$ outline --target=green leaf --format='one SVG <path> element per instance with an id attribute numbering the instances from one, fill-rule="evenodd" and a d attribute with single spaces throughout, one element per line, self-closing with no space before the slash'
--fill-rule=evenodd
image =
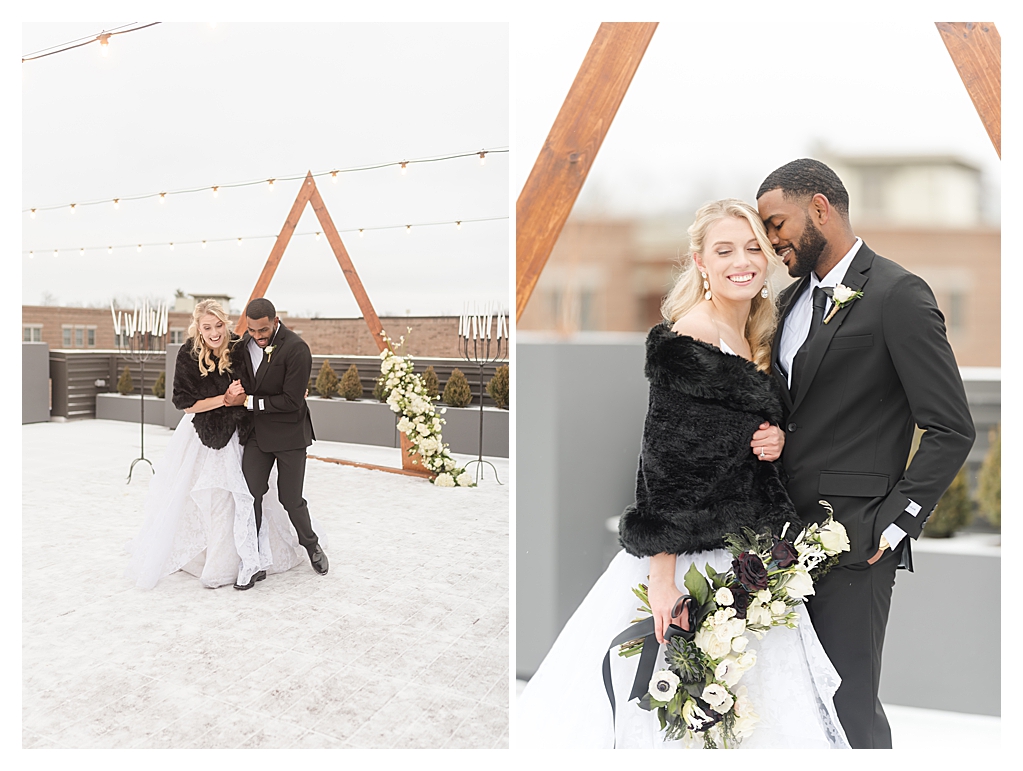
<path id="1" fill-rule="evenodd" d="M 657 710 L 657 714 L 660 725 L 660 730 L 664 730 L 667 726 L 666 715 L 666 709 L 662 707 Z"/>
<path id="2" fill-rule="evenodd" d="M 696 601 L 700 605 L 706 604 L 710 596 L 709 584 L 707 580 L 693 564 L 686 573 L 684 579 L 684 584 L 689 593 Z"/>

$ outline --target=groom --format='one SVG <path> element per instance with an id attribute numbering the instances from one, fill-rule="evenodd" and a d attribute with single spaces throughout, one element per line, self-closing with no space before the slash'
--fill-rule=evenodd
<path id="1" fill-rule="evenodd" d="M 321 575 L 328 572 L 328 561 L 312 528 L 307 503 L 303 496 L 306 449 L 315 438 L 305 396 L 313 361 L 308 345 L 281 323 L 271 302 L 263 297 L 250 301 L 245 310 L 247 330 L 239 344 L 241 364 L 240 377 L 243 393 L 227 403 L 245 405 L 252 413 L 252 431 L 245 441 L 242 468 L 249 490 L 254 499 L 254 511 L 257 533 L 262 523 L 262 500 L 269 488 L 269 479 L 273 464 L 277 464 L 279 497 L 297 533 L 300 544 L 307 550 L 314 570 Z M 248 589 L 267 575 L 261 570 L 245 585 L 235 585 L 236 589 Z"/>
<path id="2" fill-rule="evenodd" d="M 782 461 L 789 478 L 788 490 L 803 522 L 820 521 L 826 513 L 818 501 L 827 500 L 848 532 L 851 548 L 819 583 L 807 607 L 817 635 L 843 680 L 834 701 L 852 748 L 891 748 L 891 732 L 878 695 L 883 642 L 897 566 L 912 569 L 909 539 L 918 537 L 930 513 L 965 461 L 976 436 L 959 370 L 945 334 L 944 319 L 926 282 L 876 253 L 855 235 L 848 217 L 849 197 L 837 174 L 821 162 L 803 158 L 784 165 L 766 177 L 757 194 L 759 212 L 774 246 L 795 281 L 779 295 L 779 322 L 773 346 L 772 370 L 779 382 L 785 403 L 785 443 Z M 924 430 L 917 453 L 906 467 L 915 425 Z"/>

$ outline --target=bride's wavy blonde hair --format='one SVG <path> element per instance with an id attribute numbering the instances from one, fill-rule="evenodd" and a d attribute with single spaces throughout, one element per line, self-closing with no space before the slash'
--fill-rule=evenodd
<path id="1" fill-rule="evenodd" d="M 219 302 L 212 299 L 205 299 L 196 304 L 187 334 L 192 340 L 192 353 L 198 360 L 200 374 L 204 377 L 215 367 L 221 374 L 232 371 L 229 353 L 231 342 L 231 332 L 229 318 Z M 215 351 L 206 343 L 199 331 L 199 322 L 205 315 L 213 315 L 225 324 L 225 334 L 221 344 Z M 217 361 L 215 366 L 212 358 L 215 354 Z"/>
<path id="2" fill-rule="evenodd" d="M 689 246 L 687 257 L 681 261 L 678 278 L 661 305 L 662 316 L 672 325 L 704 300 L 703 280 L 693 256 L 702 253 L 707 232 L 711 225 L 727 216 L 746 220 L 752 228 L 755 237 L 767 259 L 769 277 L 781 263 L 774 250 L 758 213 L 754 208 L 742 200 L 730 198 L 705 204 L 697 211 L 694 222 L 688 230 Z M 777 323 L 774 288 L 768 280 L 768 298 L 763 298 L 759 292 L 754 296 L 745 330 L 745 336 L 750 345 L 754 363 L 760 371 L 770 371 L 771 345 Z"/>

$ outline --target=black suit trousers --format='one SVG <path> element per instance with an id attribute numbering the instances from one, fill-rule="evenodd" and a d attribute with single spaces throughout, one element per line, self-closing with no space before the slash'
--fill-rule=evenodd
<path id="1" fill-rule="evenodd" d="M 818 582 L 806 606 L 819 640 L 843 680 L 834 698 L 835 707 L 852 748 L 892 748 L 891 731 L 878 695 L 884 639 L 897 567 L 904 541 L 893 550 L 887 550 L 873 566 L 863 562 L 835 567 Z"/>
<path id="2" fill-rule="evenodd" d="M 254 510 L 257 532 L 261 525 L 262 517 L 262 499 L 269 489 L 269 477 L 275 461 L 278 469 L 278 489 L 280 501 L 287 512 L 301 544 L 309 553 L 318 543 L 318 538 L 312 528 L 307 503 L 303 496 L 304 475 L 306 462 L 306 448 L 270 452 L 263 451 L 259 447 L 254 434 L 244 446 L 242 468 L 250 493 L 254 499 Z"/>

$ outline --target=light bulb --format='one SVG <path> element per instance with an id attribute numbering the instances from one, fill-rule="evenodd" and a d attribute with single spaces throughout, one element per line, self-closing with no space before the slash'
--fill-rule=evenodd
<path id="1" fill-rule="evenodd" d="M 102 55 L 106 56 L 108 52 L 110 33 L 101 33 L 98 37 L 101 49 Z"/>
<path id="2" fill-rule="evenodd" d="M 29 255 L 30 259 L 34 259 L 34 252 L 30 250 Z"/>
<path id="3" fill-rule="evenodd" d="M 30 215 L 33 219 L 35 218 L 36 210 L 37 209 L 33 208 L 30 211 Z"/>
<path id="4" fill-rule="evenodd" d="M 400 162 L 401 172 L 402 175 L 406 174 L 406 169 L 408 162 L 406 161 Z"/>
<path id="5" fill-rule="evenodd" d="M 411 225 L 406 225 L 406 232 L 407 234 L 410 233 L 411 227 Z"/>
<path id="6" fill-rule="evenodd" d="M 237 240 L 237 245 L 240 247 L 242 244 L 242 238 L 239 237 Z"/>
<path id="7" fill-rule="evenodd" d="M 461 221 L 456 221 L 456 229 L 460 230 L 461 228 Z"/>
<path id="8" fill-rule="evenodd" d="M 481 150 L 478 154 L 480 158 L 480 160 L 481 166 L 485 164 L 485 158 L 486 152 Z"/>
<path id="9" fill-rule="evenodd" d="M 217 198 L 218 192 L 218 190 L 219 186 L 213 186 L 212 188 L 213 196 Z"/>
<path id="10" fill-rule="evenodd" d="M 268 186 L 270 191 L 272 192 L 274 188 L 274 185 L 275 179 L 270 178 L 268 181 Z"/>
<path id="11" fill-rule="evenodd" d="M 336 184 L 337 180 L 338 170 L 335 170 L 331 172 L 332 180 L 332 182 Z"/>
<path id="12" fill-rule="evenodd" d="M 57 257 L 58 255 L 58 250 L 56 249 L 54 249 L 54 257 Z"/>
<path id="13" fill-rule="evenodd" d="M 165 200 L 166 192 L 162 192 L 158 195 L 160 195 L 160 200 L 162 204 Z"/>
<path id="14" fill-rule="evenodd" d="M 202 248 L 205 249 L 207 245 L 207 241 L 206 240 L 202 240 Z"/>
<path id="15" fill-rule="evenodd" d="M 81 249 L 80 247 L 80 256 L 84 256 L 85 255 L 85 251 L 83 246 Z"/>
<path id="16" fill-rule="evenodd" d="M 141 252 L 142 248 L 142 246 L 143 245 L 139 244 L 137 246 L 137 252 Z"/>
<path id="17" fill-rule="evenodd" d="M 320 233 L 318 230 L 315 234 L 315 240 L 318 242 L 320 239 Z"/>
<path id="18" fill-rule="evenodd" d="M 359 229 L 359 236 L 362 237 L 364 236 L 364 232 L 363 229 Z"/>
<path id="19" fill-rule="evenodd" d="M 112 254 L 112 246 L 108 246 L 108 254 Z"/>
<path id="20" fill-rule="evenodd" d="M 113 198 L 113 204 L 115 209 L 119 208 L 119 199 L 115 198 L 114 200 Z"/>
<path id="21" fill-rule="evenodd" d="M 71 212 L 74 213 L 75 209 L 77 204 L 73 203 L 71 205 L 70 203 Z"/>
<path id="22" fill-rule="evenodd" d="M 174 249 L 174 245 L 173 242 L 170 242 L 169 246 L 170 250 L 172 250 Z"/>

